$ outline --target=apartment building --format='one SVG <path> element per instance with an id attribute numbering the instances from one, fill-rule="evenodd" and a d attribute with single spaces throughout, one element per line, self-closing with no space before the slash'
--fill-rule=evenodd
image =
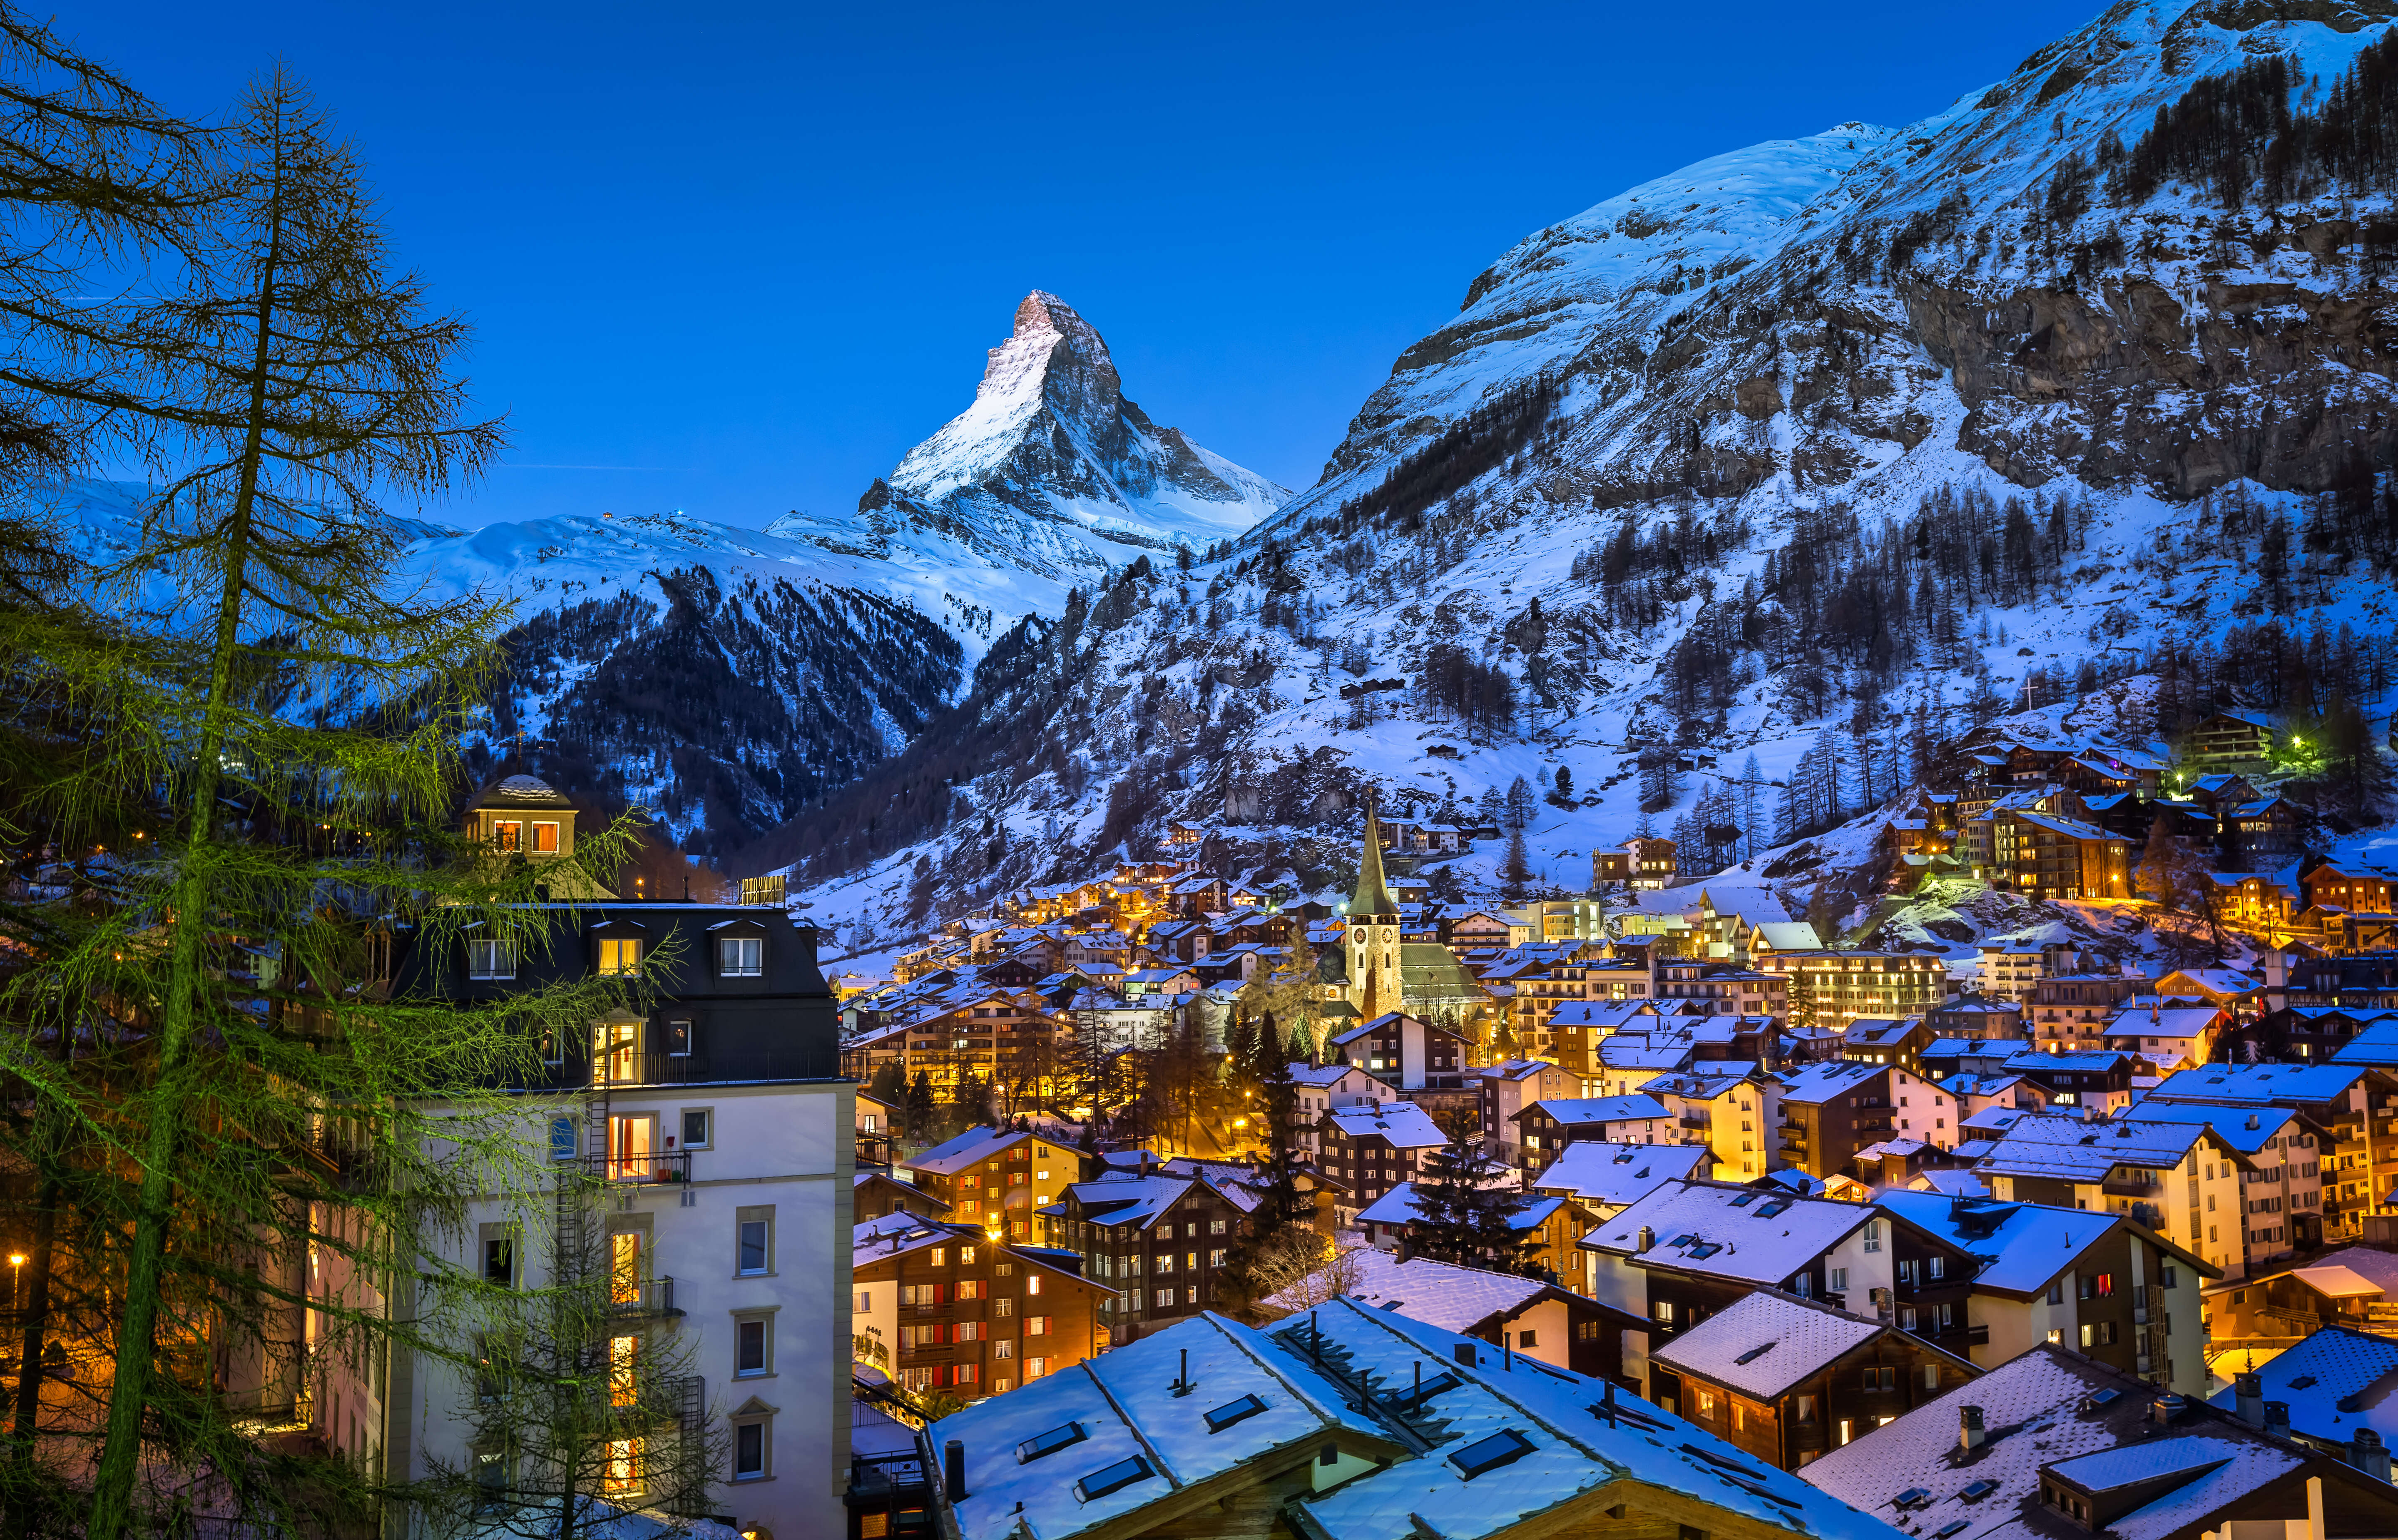
<path id="1" fill-rule="evenodd" d="M 2311 1251 L 2323 1244 L 2323 1140 L 2299 1114 L 2279 1107 L 2242 1107 L 2176 1102 L 2144 1102 L 2135 1114 L 2146 1121 L 2204 1123 L 2224 1145 L 2245 1158 L 2238 1172 L 2245 1266 L 2237 1276 L 2251 1276 L 2272 1268 L 2300 1251 Z"/>
<path id="2" fill-rule="evenodd" d="M 882 1369 L 910 1392 L 943 1390 L 966 1399 L 1000 1394 L 1080 1362 L 1109 1346 L 1100 1306 L 1112 1292 L 1082 1277 L 1052 1252 L 993 1241 L 977 1226 L 912 1222 L 904 1217 L 858 1225 L 851 1257 L 854 1348 L 859 1361 Z"/>
<path id="3" fill-rule="evenodd" d="M 1528 1106 L 1542 1100 L 1563 1100 L 1580 1095 L 1585 1081 L 1581 1075 L 1568 1072 L 1550 1061 L 1537 1059 L 1519 1059 L 1482 1067 L 1476 1074 L 1477 1117 L 1485 1152 L 1521 1172 L 1528 1164 L 1516 1118 Z"/>
<path id="4" fill-rule="evenodd" d="M 1217 1281 L 1259 1199 L 1254 1189 L 1219 1171 L 1194 1168 L 1179 1174 L 1132 1175 L 1108 1172 L 1095 1181 L 1071 1184 L 1050 1217 L 1056 1244 L 1082 1254 L 1084 1276 L 1111 1293 L 1100 1303 L 1101 1319 L 1115 1346 L 1215 1306 Z"/>
<path id="5" fill-rule="evenodd" d="M 1295 1087 L 1289 1127 L 1284 1132 L 1286 1147 L 1316 1156 L 1321 1149 L 1317 1129 L 1322 1114 L 1335 1107 L 1349 1107 L 1399 1098 L 1396 1087 L 1354 1065 L 1312 1065 L 1295 1063 L 1287 1066 Z"/>
<path id="6" fill-rule="evenodd" d="M 1386 1102 L 1326 1111 L 1318 1119 L 1319 1163 L 1330 1177 L 1347 1187 L 1335 1198 L 1340 1224 L 1354 1225 L 1357 1212 L 1374 1203 L 1401 1183 L 1412 1179 L 1426 1160 L 1449 1144 L 1448 1137 L 1422 1108 L 1410 1102 Z"/>
<path id="7" fill-rule="evenodd" d="M 1762 1176 L 1780 1164 L 1781 1080 L 1760 1073 L 1713 1074 L 1702 1063 L 1682 1073 L 1650 1079 L 1641 1091 L 1658 1100 L 1674 1117 L 1685 1140 L 1704 1145 L 1709 1154 L 1710 1175 L 1719 1180 L 1745 1182 Z"/>
<path id="8" fill-rule="evenodd" d="M 2388 1197 L 2398 1185 L 2398 1077 L 2362 1065 L 2212 1065 L 2166 1077 L 2143 1102 L 2212 1104 L 2243 1108 L 2283 1107 L 2299 1114 L 2316 1138 L 2324 1243 L 2360 1239 L 2365 1216 L 2393 1211 Z"/>
<path id="9" fill-rule="evenodd" d="M 2082 1211 L 2121 1214 L 2162 1237 L 2228 1276 L 2239 1277 L 2246 1262 L 2242 1173 L 2250 1164 L 2203 1120 L 2149 1120 L 2134 1116 L 2095 1120 L 2062 1111 L 2022 1115 L 2009 1125 L 1997 1145 L 1973 1167 L 1998 1199 L 2039 1202 Z"/>
<path id="10" fill-rule="evenodd" d="M 897 1173 L 948 1206 L 942 1217 L 949 1222 L 979 1227 L 1020 1244 L 1038 1243 L 1044 1237 L 1038 1211 L 1055 1202 L 1079 1172 L 1079 1155 L 1033 1133 L 985 1126 L 972 1129 L 907 1161 Z"/>
<path id="11" fill-rule="evenodd" d="M 2149 981 L 2143 976 L 2114 973 L 2077 973 L 2050 976 L 2034 982 L 2028 1005 L 2026 1026 L 2031 1041 L 2047 1052 L 2101 1046 L 2117 1013 L 2135 998 L 2148 992 Z"/>
<path id="12" fill-rule="evenodd" d="M 1788 978 L 1788 1022 L 1795 1027 L 1840 1029 L 1858 1017 L 1904 1017 L 1922 1015 L 1947 999 L 1946 965 L 1938 957 L 1926 954 L 1818 951 L 1775 953 L 1758 959 L 1761 969 Z"/>

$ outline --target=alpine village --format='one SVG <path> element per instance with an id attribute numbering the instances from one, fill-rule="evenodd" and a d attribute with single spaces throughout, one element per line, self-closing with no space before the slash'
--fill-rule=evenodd
<path id="1" fill-rule="evenodd" d="M 451 527 L 424 509 L 516 464 L 463 372 L 470 329 L 401 259 L 362 143 L 288 63 L 209 118 L 181 116 L 60 24 L 0 3 L 0 1249 L 1 1540 L 2398 1540 L 2398 7 L 2390 0 L 2126 0 L 1908 127 L 1850 122 L 1701 160 L 1524 237 L 1389 371 L 1310 488 L 1284 488 L 1150 418 L 1093 322 L 1045 289 L 1023 297 L 967 408 L 840 513 L 743 524 L 593 509 Z"/>

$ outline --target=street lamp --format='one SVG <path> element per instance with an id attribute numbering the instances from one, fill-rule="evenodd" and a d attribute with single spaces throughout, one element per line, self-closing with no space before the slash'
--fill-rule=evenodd
<path id="1" fill-rule="evenodd" d="M 12 1270 L 11 1307 L 14 1312 L 19 1306 L 19 1287 L 21 1278 L 21 1269 L 28 1258 L 23 1252 L 11 1252 L 7 1259 Z"/>

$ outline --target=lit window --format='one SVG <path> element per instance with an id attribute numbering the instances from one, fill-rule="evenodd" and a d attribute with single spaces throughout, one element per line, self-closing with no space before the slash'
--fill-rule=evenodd
<path id="1" fill-rule="evenodd" d="M 641 941 L 638 938 L 600 938 L 599 944 L 599 971 L 601 975 L 617 977 L 629 976 L 638 973 L 641 953 Z"/>

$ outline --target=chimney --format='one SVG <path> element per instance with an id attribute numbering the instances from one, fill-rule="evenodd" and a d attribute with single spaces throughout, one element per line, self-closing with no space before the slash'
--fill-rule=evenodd
<path id="1" fill-rule="evenodd" d="M 2177 1394 L 2170 1393 L 2155 1399 L 2152 1404 L 2152 1419 L 2159 1426 L 2168 1425 L 2183 1413 L 2188 1404 L 2185 1398 Z"/>
<path id="2" fill-rule="evenodd" d="M 1644 1252 L 1654 1246 L 1654 1231 L 1650 1225 L 1639 1226 L 1637 1237 L 1637 1250 Z"/>
<path id="3" fill-rule="evenodd" d="M 1984 1408 L 1977 1405 L 1965 1405 L 1960 1408 L 1960 1447 L 1968 1451 L 1981 1447 L 1987 1440 Z"/>
<path id="4" fill-rule="evenodd" d="M 2391 1471 L 2391 1455 L 2380 1436 L 2370 1427 L 2360 1427 L 2353 1436 L 2347 1462 L 2372 1478 L 2386 1482 L 2390 1481 Z"/>
<path id="5" fill-rule="evenodd" d="M 2235 1376 L 2235 1408 L 2238 1420 L 2253 1428 L 2260 1428 L 2265 1425 L 2260 1376 L 2250 1371 Z"/>
<path id="6" fill-rule="evenodd" d="M 961 1440 L 952 1439 L 946 1441 L 944 1448 L 943 1484 L 946 1496 L 952 1505 L 964 1501 L 969 1495 L 966 1485 L 963 1444 Z"/>
<path id="7" fill-rule="evenodd" d="M 2285 1440 L 2291 1437 L 2290 1415 L 2288 1402 L 2277 1400 L 2264 1401 L 2264 1431 L 2269 1435 Z"/>

